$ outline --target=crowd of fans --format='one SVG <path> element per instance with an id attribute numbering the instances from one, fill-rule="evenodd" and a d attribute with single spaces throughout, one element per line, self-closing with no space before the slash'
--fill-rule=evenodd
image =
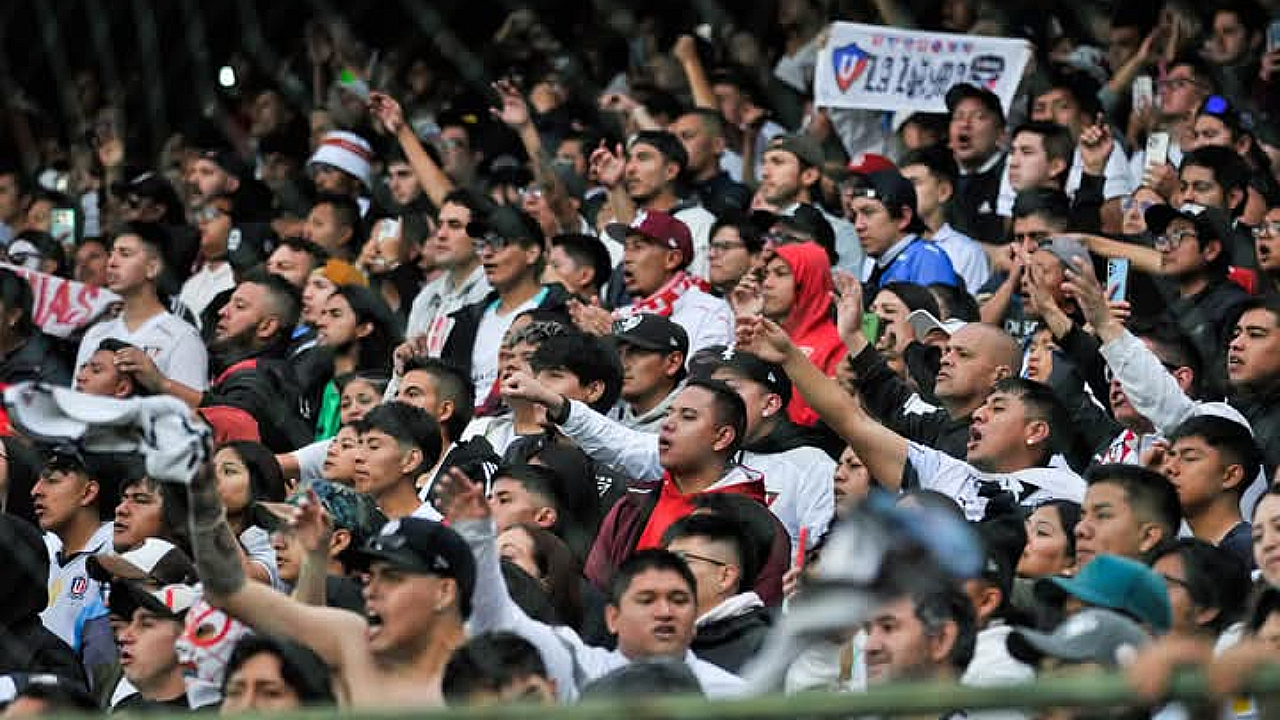
<path id="1" fill-rule="evenodd" d="M 852 3 L 782 0 L 768 39 L 727 24 L 674 27 L 659 14 L 612 8 L 595 38 L 558 37 L 534 10 L 514 10 L 483 53 L 488 92 L 479 96 L 443 51 L 368 48 L 338 19 L 312 19 L 304 37 L 308 93 L 268 81 L 247 85 L 208 128 L 176 133 L 158 157 L 143 157 L 131 118 L 86 79 L 83 126 L 27 138 L 0 165 L 0 383 L 72 387 L 63 404 L 175 398 L 211 429 L 214 445 L 188 486 L 163 481 L 141 456 L 10 430 L 2 439 L 0 696 L 12 716 L 58 711 L 419 707 L 682 693 L 742 697 L 762 648 L 792 607 L 822 592 L 829 537 L 874 495 L 968 520 L 981 542 L 981 572 L 961 579 L 922 557 L 913 582 L 800 654 L 779 689 L 854 692 L 898 680 L 941 679 L 986 688 L 1092 667 L 1128 671 L 1139 694 L 1107 717 L 1253 717 L 1267 708 L 1236 692 L 1250 670 L 1280 650 L 1280 298 L 1280 108 L 1276 88 L 1280 36 L 1255 0 L 1028 7 L 975 0 Z M 814 67 L 835 19 L 1029 40 L 1035 56 L 1012 103 L 964 81 L 949 90 L 944 115 L 814 107 Z M 1186 664 L 1209 667 L 1222 701 L 1198 706 L 1163 702 L 1170 670 Z M 105 292 L 107 311 L 71 324 L 57 301 Z M 1031 717 L 1016 709 L 971 716 Z"/>

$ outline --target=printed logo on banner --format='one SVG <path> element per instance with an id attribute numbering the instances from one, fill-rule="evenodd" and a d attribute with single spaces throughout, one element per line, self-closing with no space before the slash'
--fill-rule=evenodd
<path id="1" fill-rule="evenodd" d="M 866 69 L 868 61 L 868 53 L 858 47 L 855 42 L 838 48 L 833 51 L 833 69 L 836 82 L 842 92 L 847 91 L 858 79 Z"/>
<path id="2" fill-rule="evenodd" d="M 980 84 L 991 90 L 995 89 L 1005 70 L 1005 62 L 1002 57 L 994 55 L 979 55 L 974 58 L 970 70 L 972 81 Z"/>

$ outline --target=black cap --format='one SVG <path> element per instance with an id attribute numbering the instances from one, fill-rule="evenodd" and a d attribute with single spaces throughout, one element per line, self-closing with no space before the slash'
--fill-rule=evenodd
<path id="1" fill-rule="evenodd" d="M 545 241 L 542 229 L 534 219 L 523 211 L 509 207 L 496 207 L 483 218 L 468 223 L 466 230 L 470 237 L 479 239 L 493 234 L 507 241 L 527 240 L 540 245 Z"/>
<path id="2" fill-rule="evenodd" d="M 830 223 L 819 209 L 812 204 L 800 203 L 791 214 L 777 214 L 764 210 L 752 211 L 751 220 L 763 233 L 767 233 L 775 225 L 804 234 L 826 249 L 834 249 L 836 244 L 834 231 Z"/>
<path id="3" fill-rule="evenodd" d="M 767 150 L 779 150 L 791 153 L 806 167 L 822 167 L 825 161 L 825 153 L 821 144 L 807 133 L 796 133 L 788 135 L 780 135 L 773 138 L 769 143 Z"/>
<path id="4" fill-rule="evenodd" d="M 1144 219 L 1148 229 L 1153 235 L 1162 235 L 1173 220 L 1181 219 L 1192 223 L 1201 243 L 1217 239 L 1223 246 L 1224 253 L 1228 251 L 1228 240 L 1231 236 L 1230 222 L 1225 213 L 1215 208 L 1208 208 L 1188 205 L 1179 210 L 1168 205 L 1158 204 L 1147 209 L 1144 214 Z"/>
<path id="5" fill-rule="evenodd" d="M 945 101 L 948 111 L 954 113 L 956 107 L 963 99 L 972 98 L 978 100 L 997 116 L 1000 124 L 1005 126 L 1006 122 L 1003 107 L 999 98 L 993 92 L 968 83 L 960 83 L 951 87 L 946 94 Z"/>
<path id="6" fill-rule="evenodd" d="M 763 386 L 770 392 L 780 396 L 784 405 L 790 402 L 791 394 L 791 381 L 781 366 L 764 360 L 757 355 L 732 348 L 725 348 L 720 352 L 718 364 L 701 366 L 708 376 L 718 370 L 727 370 L 735 375 Z"/>
<path id="7" fill-rule="evenodd" d="M 661 315 L 646 313 L 639 313 L 618 321 L 614 326 L 614 336 L 618 343 L 629 345 L 645 350 L 668 353 L 678 351 L 687 356 L 689 345 L 688 334 L 682 326 Z"/>
<path id="8" fill-rule="evenodd" d="M 645 130 L 637 133 L 630 138 L 627 146 L 628 151 L 638 144 L 647 144 L 652 146 L 664 155 L 669 161 L 677 163 L 682 172 L 688 167 L 688 153 L 684 145 L 673 133 L 659 130 Z"/>
<path id="9" fill-rule="evenodd" d="M 406 517 L 387 522 L 377 536 L 368 540 L 358 552 L 365 560 L 386 562 L 402 570 L 451 578 L 458 583 L 459 605 L 463 619 L 468 617 L 471 609 L 471 598 L 476 582 L 476 569 L 474 557 L 468 545 L 458 533 L 438 522 L 414 517 Z"/>
<path id="10" fill-rule="evenodd" d="M 206 149 L 199 156 L 203 159 L 208 160 L 219 166 L 222 170 L 230 175 L 243 179 L 252 178 L 252 173 L 242 159 L 230 148 Z"/>
<path id="11" fill-rule="evenodd" d="M 174 188 L 162 174 L 149 170 L 133 174 L 128 179 L 112 184 L 111 189 L 113 194 L 122 198 L 130 196 L 135 196 L 150 199 L 165 205 L 179 205 L 180 201 Z"/>
<path id="12" fill-rule="evenodd" d="M 885 170 L 854 177 L 854 196 L 877 199 L 889 209 L 909 208 L 912 213 L 912 221 L 905 231 L 911 233 L 920 233 L 927 230 L 917 210 L 917 196 L 912 182 L 895 170 Z"/>

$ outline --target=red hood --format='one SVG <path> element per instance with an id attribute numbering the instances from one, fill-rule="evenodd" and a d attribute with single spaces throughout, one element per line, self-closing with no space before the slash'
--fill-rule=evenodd
<path id="1" fill-rule="evenodd" d="M 784 260 L 790 266 L 796 285 L 796 296 L 789 314 L 785 322 L 785 328 L 790 336 L 798 342 L 803 338 L 812 334 L 824 324 L 832 324 L 830 312 L 833 287 L 830 264 L 825 250 L 815 242 L 782 245 L 775 250 L 776 255 Z"/>

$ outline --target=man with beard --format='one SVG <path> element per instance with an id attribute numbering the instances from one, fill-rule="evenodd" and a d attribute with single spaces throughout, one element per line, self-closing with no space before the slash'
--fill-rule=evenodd
<path id="1" fill-rule="evenodd" d="M 241 409 L 258 420 L 263 443 L 276 452 L 289 452 L 307 443 L 312 434 L 298 412 L 295 394 L 297 384 L 286 360 L 287 346 L 300 312 L 301 302 L 297 290 L 284 278 L 259 271 L 250 271 L 221 310 L 211 346 L 213 379 L 208 391 L 202 393 L 172 380 L 165 389 L 192 407 L 227 406 Z"/>

